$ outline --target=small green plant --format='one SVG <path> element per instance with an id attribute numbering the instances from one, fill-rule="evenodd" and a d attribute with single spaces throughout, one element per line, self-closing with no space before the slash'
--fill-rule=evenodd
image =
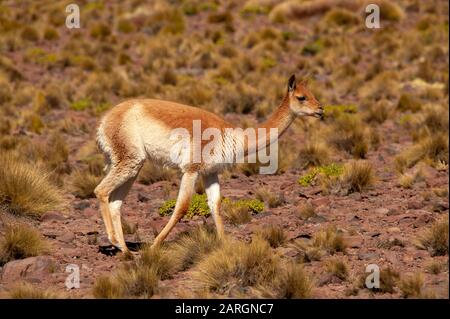
<path id="1" fill-rule="evenodd" d="M 87 109 L 92 105 L 91 101 L 87 98 L 83 98 L 85 99 L 81 99 L 72 103 L 71 106 L 72 109 L 78 111 L 83 111 Z"/>
<path id="2" fill-rule="evenodd" d="M 342 114 L 344 113 L 348 113 L 352 114 L 358 112 L 358 109 L 356 105 L 351 104 L 349 105 L 340 104 L 338 105 L 326 105 L 324 108 L 324 114 L 325 118 L 336 118 Z"/>
<path id="3" fill-rule="evenodd" d="M 343 166 L 339 164 L 333 163 L 332 164 L 324 166 L 317 167 L 312 169 L 306 174 L 301 177 L 298 181 L 298 183 L 302 186 L 306 187 L 312 185 L 312 184 L 316 177 L 320 174 L 324 175 L 327 178 L 331 178 L 340 176 L 343 172 Z"/>

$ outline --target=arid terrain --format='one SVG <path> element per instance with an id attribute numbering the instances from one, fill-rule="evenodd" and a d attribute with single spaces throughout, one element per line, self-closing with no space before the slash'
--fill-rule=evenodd
<path id="1" fill-rule="evenodd" d="M 0 298 L 449 298 L 448 247 L 448 158 L 449 104 L 448 93 L 448 1 L 372 0 L 381 9 L 380 29 L 366 28 L 365 0 L 294 0 L 202 1 L 198 0 L 56 1 L 6 1 L 0 3 Z M 124 233 L 133 254 L 121 254 L 108 243 L 94 190 L 104 175 L 104 160 L 95 143 L 95 131 L 101 116 L 120 101 L 137 97 L 164 99 L 204 108 L 241 127 L 251 127 L 265 120 L 282 101 L 290 75 L 295 73 L 298 79 L 308 80 L 308 86 L 325 107 L 325 119 L 298 118 L 279 141 L 279 168 L 275 175 L 260 175 L 256 164 L 241 164 L 220 174 L 226 241 L 218 242 L 205 200 L 203 184 L 199 183 L 188 215 L 177 225 L 161 248 L 151 250 L 149 245 L 168 221 L 180 181 L 179 172 L 146 162 L 122 207 Z M 66 28 L 67 4 L 78 3 L 80 10 L 80 28 Z M 365 285 L 368 264 L 380 269 L 380 287 L 369 290 Z M 80 286 L 68 289 L 65 282 L 74 270 L 80 274 Z"/>

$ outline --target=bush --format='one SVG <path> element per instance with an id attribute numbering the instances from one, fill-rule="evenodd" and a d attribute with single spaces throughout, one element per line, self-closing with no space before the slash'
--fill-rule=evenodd
<path id="1" fill-rule="evenodd" d="M 48 174 L 36 165 L 32 165 L 25 162 L 13 155 L 9 153 L 0 155 L 0 204 L 5 206 L 6 211 L 16 214 L 37 217 L 51 210 L 54 210 L 62 207 L 63 199 L 61 192 L 50 182 Z"/>
<path id="2" fill-rule="evenodd" d="M 0 266 L 12 260 L 21 259 L 40 255 L 46 252 L 48 248 L 38 232 L 34 229 L 23 224 L 16 224 L 18 225 L 7 226 L 4 236 L 0 241 Z"/>

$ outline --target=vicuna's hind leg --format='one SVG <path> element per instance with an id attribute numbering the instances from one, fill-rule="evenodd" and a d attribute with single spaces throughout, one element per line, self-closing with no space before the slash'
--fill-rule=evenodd
<path id="1" fill-rule="evenodd" d="M 195 184 L 198 174 L 197 172 L 186 172 L 182 177 L 178 196 L 174 211 L 169 221 L 155 239 L 152 245 L 152 247 L 160 245 L 180 219 L 184 216 L 189 206 L 194 190 Z"/>
<path id="2" fill-rule="evenodd" d="M 204 176 L 204 180 L 208 202 L 209 207 L 216 226 L 217 233 L 219 238 L 222 239 L 224 235 L 223 223 L 220 214 L 220 208 L 221 200 L 220 187 L 218 177 L 216 173 L 213 173 L 208 175 Z"/>
<path id="3" fill-rule="evenodd" d="M 128 250 L 123 239 L 123 233 L 121 228 L 120 213 L 120 209 L 123 199 L 128 192 L 144 161 L 138 161 L 133 163 L 119 163 L 115 165 L 111 165 L 111 169 L 106 176 L 96 188 L 95 193 L 100 203 L 100 207 L 104 221 L 108 237 L 111 243 L 123 251 Z"/>

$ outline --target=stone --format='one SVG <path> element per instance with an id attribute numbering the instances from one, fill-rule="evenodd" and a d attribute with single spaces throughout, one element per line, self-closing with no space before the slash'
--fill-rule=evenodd
<path id="1" fill-rule="evenodd" d="M 359 248 L 363 245 L 364 239 L 360 236 L 344 236 L 344 242 L 351 248 Z"/>
<path id="2" fill-rule="evenodd" d="M 59 213 L 55 212 L 47 212 L 49 213 L 45 213 L 41 218 L 41 221 L 51 221 L 55 220 L 58 221 L 62 221 L 67 219 L 67 217 Z"/>
<path id="3" fill-rule="evenodd" d="M 141 193 L 138 193 L 138 201 L 143 202 L 148 202 L 150 199 L 150 197 Z"/>
<path id="4" fill-rule="evenodd" d="M 385 208 L 378 208 L 373 211 L 377 214 L 383 215 L 387 215 L 389 213 L 389 209 Z"/>
<path id="5" fill-rule="evenodd" d="M 75 235 L 73 233 L 69 232 L 68 232 L 64 234 L 63 235 L 58 237 L 57 239 L 62 242 L 67 243 L 71 243 L 75 239 Z"/>
<path id="6" fill-rule="evenodd" d="M 41 282 L 43 278 L 51 275 L 51 271 L 55 264 L 55 262 L 53 258 L 49 256 L 38 256 L 34 257 L 30 257 L 23 259 L 19 260 L 15 260 L 7 263 L 3 266 L 3 270 L 1 276 L 1 280 L 5 283 L 9 283 L 16 282 L 22 279 L 26 279 L 35 282 Z"/>
<path id="7" fill-rule="evenodd" d="M 358 255 L 358 259 L 361 260 L 375 260 L 379 258 L 379 254 L 377 253 L 371 252 L 367 252 L 369 253 L 359 253 Z"/>
<path id="8" fill-rule="evenodd" d="M 424 206 L 423 202 L 421 202 L 414 200 L 409 200 L 407 204 L 407 208 L 410 209 L 420 209 L 424 207 Z"/>
<path id="9" fill-rule="evenodd" d="M 89 207 L 90 205 L 89 201 L 81 201 L 74 203 L 73 207 L 78 210 L 83 210 Z"/>
<path id="10" fill-rule="evenodd" d="M 87 218 L 95 218 L 100 215 L 99 214 L 98 210 L 88 207 L 83 210 L 82 215 Z"/>

